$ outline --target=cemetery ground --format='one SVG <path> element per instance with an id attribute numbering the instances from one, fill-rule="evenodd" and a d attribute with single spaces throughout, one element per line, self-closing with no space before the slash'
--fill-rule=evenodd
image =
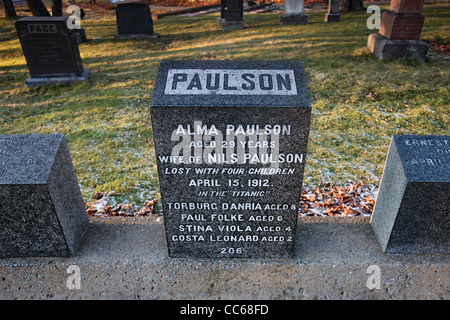
<path id="1" fill-rule="evenodd" d="M 365 22 L 370 15 L 364 12 L 341 12 L 341 23 L 324 23 L 325 9 L 307 11 L 308 25 L 280 26 L 280 13 L 245 14 L 246 29 L 224 33 L 217 24 L 218 12 L 190 17 L 168 16 L 154 21 L 154 31 L 160 35 L 158 39 L 114 40 L 116 24 L 114 11 L 98 5 L 80 4 L 86 14 L 81 23 L 89 40 L 79 45 L 84 68 L 91 71 L 93 78 L 83 83 L 28 89 L 23 84 L 29 73 L 14 26 L 15 19 L 0 18 L 0 134 L 42 134 L 63 133 L 66 137 L 84 201 L 94 214 L 104 213 L 105 206 L 110 214 L 140 214 L 159 213 L 154 203 L 160 198 L 150 118 L 149 106 L 159 61 L 164 59 L 197 60 L 300 60 L 304 63 L 312 109 L 312 119 L 304 181 L 303 214 L 315 214 L 314 202 L 326 208 L 320 213 L 326 215 L 360 215 L 369 214 L 383 170 L 390 139 L 393 134 L 449 135 L 449 102 L 450 72 L 449 63 L 450 5 L 446 2 L 426 3 L 421 13 L 426 17 L 421 38 L 431 44 L 426 62 L 408 61 L 380 61 L 366 47 L 368 35 L 378 31 L 368 29 Z M 343 202 L 358 196 L 362 202 L 344 210 Z M 16 9 L 19 16 L 31 15 L 19 5 Z"/>

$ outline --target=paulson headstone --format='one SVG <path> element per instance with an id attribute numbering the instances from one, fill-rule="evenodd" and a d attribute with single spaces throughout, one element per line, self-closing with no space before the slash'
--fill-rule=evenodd
<path id="1" fill-rule="evenodd" d="M 394 135 L 391 141 L 377 199 L 371 221 L 372 226 L 384 252 L 389 253 L 427 253 L 450 254 L 450 136 L 444 136 Z"/>
<path id="2" fill-rule="evenodd" d="M 298 211 L 310 125 L 311 107 L 302 63 L 298 61 L 161 61 L 150 105 L 153 132 L 169 257 L 187 257 L 286 258 L 292 256 L 296 231 Z"/>
<path id="3" fill-rule="evenodd" d="M 67 84 L 78 81 L 84 81 L 90 78 L 91 74 L 89 70 L 84 70 L 78 47 L 76 29 L 69 29 L 67 25 L 67 17 L 26 17 L 17 21 L 15 25 L 27 63 L 31 77 L 25 80 L 26 87 L 46 86 L 56 84 Z"/>
<path id="4" fill-rule="evenodd" d="M 70 256 L 74 255 L 88 223 L 88 219 L 66 141 L 63 135 L 0 135 L 0 205 L 1 209 L 0 222 L 0 257 L 31 257 Z"/>
<path id="5" fill-rule="evenodd" d="M 114 35 L 115 39 L 149 38 L 157 38 L 158 34 L 154 33 L 153 26 L 153 22 L 149 5 L 145 3 L 135 2 L 126 2 L 117 4 L 116 9 L 116 16 L 117 30 L 118 34 Z"/>
<path id="6" fill-rule="evenodd" d="M 325 17 L 325 21 L 328 22 L 336 22 L 340 21 L 339 4 L 340 4 L 339 0 L 329 0 L 328 11 Z"/>

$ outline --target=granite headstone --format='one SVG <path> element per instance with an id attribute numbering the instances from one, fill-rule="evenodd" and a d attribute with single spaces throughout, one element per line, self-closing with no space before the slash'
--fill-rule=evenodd
<path id="1" fill-rule="evenodd" d="M 243 0 L 221 0 L 221 17 L 217 19 L 218 24 L 222 26 L 222 31 L 231 31 L 236 30 L 243 29 L 245 22 L 243 16 Z"/>
<path id="2" fill-rule="evenodd" d="M 304 0 L 286 0 L 285 3 L 284 9 L 284 13 L 281 17 L 279 22 L 283 25 L 298 24 L 307 24 L 308 20 L 307 17 L 304 12 Z"/>
<path id="3" fill-rule="evenodd" d="M 67 17 L 26 17 L 17 21 L 15 25 L 27 63 L 31 77 L 25 80 L 26 87 L 46 86 L 54 84 L 66 84 L 78 81 L 85 81 L 91 77 L 89 70 L 84 70 L 78 47 L 76 30 L 67 28 Z"/>
<path id="4" fill-rule="evenodd" d="M 450 136 L 394 135 L 391 141 L 379 190 L 371 221 L 372 226 L 384 252 L 389 253 L 427 253 L 450 254 Z"/>
<path id="5" fill-rule="evenodd" d="M 116 9 L 116 16 L 117 30 L 118 34 L 114 35 L 115 39 L 147 38 L 157 38 L 158 34 L 153 31 L 153 22 L 149 5 L 145 3 L 135 2 L 126 2 L 117 4 Z"/>
<path id="6" fill-rule="evenodd" d="M 286 258 L 292 255 L 293 250 L 310 123 L 311 107 L 302 63 L 298 61 L 161 61 L 150 105 L 154 140 L 168 249 L 170 257 L 189 257 Z"/>
<path id="7" fill-rule="evenodd" d="M 415 59 L 423 61 L 426 57 L 428 50 L 428 46 L 427 42 L 419 40 L 425 17 L 420 14 L 425 0 L 392 0 L 390 6 L 389 11 L 385 11 L 382 16 L 379 33 L 369 35 L 368 39 L 367 46 L 372 53 L 380 59 L 398 59 L 402 58 L 411 59 Z"/>
<path id="8" fill-rule="evenodd" d="M 0 222 L 0 257 L 33 257 L 70 256 L 74 255 L 88 223 L 88 219 L 66 141 L 63 134 L 52 135 L 0 135 L 0 205 L 1 209 Z"/>
<path id="9" fill-rule="evenodd" d="M 328 9 L 328 11 L 325 17 L 325 21 L 328 22 L 336 22 L 340 21 L 339 4 L 339 0 L 329 0 Z"/>

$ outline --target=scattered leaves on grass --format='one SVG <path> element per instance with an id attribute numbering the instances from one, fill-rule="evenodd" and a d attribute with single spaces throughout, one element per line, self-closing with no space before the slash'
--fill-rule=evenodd
<path id="1" fill-rule="evenodd" d="M 156 214 L 155 207 L 156 202 L 157 204 L 157 199 L 147 200 L 145 201 L 145 205 L 142 207 L 130 204 L 118 204 L 114 206 L 109 205 L 107 197 L 103 192 L 96 192 L 91 198 L 96 201 L 86 203 L 87 208 L 86 213 L 91 216 L 148 216 L 152 214 Z"/>
<path id="2" fill-rule="evenodd" d="M 433 40 L 428 42 L 429 46 L 434 52 L 435 52 L 439 54 L 446 55 L 448 55 L 450 52 L 450 44 L 448 40 L 447 39 L 447 43 L 437 40 Z"/>
<path id="3" fill-rule="evenodd" d="M 368 184 L 362 183 L 350 183 L 343 186 L 334 186 L 330 183 L 326 183 L 323 188 L 313 188 L 313 191 L 308 192 L 303 190 L 301 197 L 299 215 L 302 216 L 370 216 L 372 213 L 376 197 L 378 190 L 376 186 Z"/>
<path id="4" fill-rule="evenodd" d="M 373 185 L 362 183 L 349 183 L 344 186 L 334 186 L 330 183 L 326 183 L 323 188 L 316 187 L 311 191 L 303 190 L 300 202 L 299 216 L 371 216 L 375 203 L 376 196 L 378 191 L 377 187 Z M 91 198 L 96 201 L 87 203 L 87 214 L 91 216 L 148 216 L 152 214 L 156 214 L 155 207 L 158 199 L 147 200 L 143 207 L 130 204 L 119 204 L 113 207 L 108 204 L 107 196 L 102 192 L 96 192 Z"/>

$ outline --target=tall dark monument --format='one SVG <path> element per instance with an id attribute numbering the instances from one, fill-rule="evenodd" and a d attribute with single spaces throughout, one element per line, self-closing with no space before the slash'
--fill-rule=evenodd
<path id="1" fill-rule="evenodd" d="M 297 61 L 161 61 L 150 106 L 166 234 L 170 257 L 223 257 L 286 258 L 292 256 L 295 241 L 298 212 L 310 124 L 311 108 L 302 62 Z"/>
<path id="2" fill-rule="evenodd" d="M 428 44 L 424 41 L 419 40 L 425 18 L 421 13 L 424 2 L 424 0 L 392 0 L 390 6 L 389 11 L 383 12 L 379 33 L 369 35 L 367 46 L 374 55 L 381 59 L 398 59 L 403 58 L 410 59 L 425 60 L 428 49 Z"/>

